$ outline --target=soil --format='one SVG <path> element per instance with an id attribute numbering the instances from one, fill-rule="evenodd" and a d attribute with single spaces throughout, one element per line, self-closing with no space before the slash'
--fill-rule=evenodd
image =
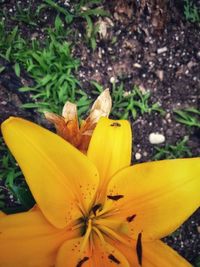
<path id="1" fill-rule="evenodd" d="M 97 81 L 106 88 L 111 88 L 111 81 L 114 80 L 118 83 L 123 82 L 127 92 L 131 90 L 133 85 L 137 85 L 142 91 L 150 91 L 152 102 L 159 102 L 166 112 L 165 117 L 154 113 L 137 117 L 136 122 L 131 119 L 134 136 L 133 162 L 140 162 L 151 161 L 156 148 L 149 141 L 149 133 L 158 132 L 165 136 L 166 143 L 174 144 L 185 136 L 189 136 L 188 144 L 194 157 L 200 155 L 200 130 L 175 122 L 173 110 L 190 107 L 199 108 L 200 104 L 200 25 L 186 21 L 183 14 L 183 1 L 167 1 L 167 5 L 159 7 L 150 4 L 157 1 L 145 1 L 149 4 L 143 6 L 137 1 L 109 1 L 103 4 L 104 9 L 109 11 L 111 15 L 109 18 L 96 19 L 96 23 L 103 25 L 102 33 L 97 36 L 97 47 L 94 52 L 85 42 L 85 21 L 77 18 L 72 26 L 76 33 L 71 40 L 74 44 L 73 55 L 81 60 L 81 65 L 76 74 L 83 88 L 87 88 L 87 93 L 92 96 L 92 89 L 91 80 Z M 32 110 L 27 111 L 20 108 L 21 104 L 29 102 L 31 96 L 17 91 L 25 83 L 31 85 L 32 81 L 24 70 L 19 79 L 14 73 L 12 65 L 1 58 L 0 65 L 5 66 L 5 70 L 0 76 L 0 122 L 12 115 L 26 118 L 46 125 L 40 114 Z M 164 239 L 171 246 L 192 263 L 200 256 L 200 209 L 177 230 L 175 234 Z M 56 15 L 55 11 L 46 10 L 39 22 L 39 28 L 30 27 L 23 23 L 19 24 L 22 34 L 28 38 L 34 35 L 44 39 L 44 28 L 52 24 Z M 16 1 L 2 1 L 1 6 L 8 15 L 16 10 Z M 12 28 L 17 22 L 10 21 L 8 26 Z M 135 158 L 137 152 L 141 157 L 139 160 Z M 34 1 L 33 8 L 41 1 Z M 22 5 L 27 6 L 26 0 Z M 196 1 L 197 5 L 200 5 L 200 1 Z M 60 1 L 63 6 L 65 1 Z"/>

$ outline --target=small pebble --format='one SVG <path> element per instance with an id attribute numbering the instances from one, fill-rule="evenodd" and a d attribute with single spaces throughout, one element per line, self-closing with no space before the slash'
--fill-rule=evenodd
<path id="1" fill-rule="evenodd" d="M 115 82 L 116 84 L 116 80 L 115 77 L 111 77 L 110 79 L 110 83 L 114 84 Z"/>
<path id="2" fill-rule="evenodd" d="M 137 68 L 142 68 L 142 65 L 138 63 L 134 63 L 133 66 Z"/>
<path id="3" fill-rule="evenodd" d="M 161 81 L 163 81 L 164 75 L 164 71 L 162 70 L 158 70 L 157 69 L 156 74 L 160 80 Z"/>
<path id="4" fill-rule="evenodd" d="M 163 48 L 158 48 L 157 51 L 158 55 L 159 54 L 166 52 L 168 50 L 167 47 L 161 47 Z"/>
<path id="5" fill-rule="evenodd" d="M 143 152 L 143 156 L 146 157 L 148 156 L 148 154 L 145 150 L 145 152 Z"/>
<path id="6" fill-rule="evenodd" d="M 137 152 L 135 155 L 136 160 L 140 160 L 142 156 L 141 155 L 141 154 Z"/>
<path id="7" fill-rule="evenodd" d="M 165 142 L 165 136 L 159 133 L 151 133 L 149 136 L 149 142 L 152 144 L 160 144 L 164 142 Z"/>

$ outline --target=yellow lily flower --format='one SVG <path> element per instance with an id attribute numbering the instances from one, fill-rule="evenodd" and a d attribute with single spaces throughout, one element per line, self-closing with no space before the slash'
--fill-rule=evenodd
<path id="1" fill-rule="evenodd" d="M 200 201 L 199 191 L 200 185 L 200 158 L 168 160 L 138 164 L 130 167 L 131 153 L 131 131 L 129 123 L 123 120 L 117 121 L 101 118 L 94 131 L 86 156 L 59 136 L 31 122 L 18 118 L 10 118 L 2 124 L 2 131 L 5 141 L 21 167 L 27 182 L 37 202 L 37 206 L 31 210 L 20 214 L 8 215 L 0 214 L 0 267 L 112 267 L 116 266 L 129 267 L 187 267 L 191 265 L 168 246 L 162 243 L 159 239 L 171 233 L 178 227 L 199 207 Z"/>

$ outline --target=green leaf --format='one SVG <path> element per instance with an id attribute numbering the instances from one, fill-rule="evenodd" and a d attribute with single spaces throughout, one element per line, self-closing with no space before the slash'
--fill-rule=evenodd
<path id="1" fill-rule="evenodd" d="M 35 201 L 29 189 L 27 188 L 29 187 L 16 187 L 18 186 L 14 187 L 14 192 L 16 197 L 19 201 L 25 210 L 29 210 L 35 203 Z"/>
<path id="2" fill-rule="evenodd" d="M 24 92 L 35 91 L 35 88 L 27 87 L 29 86 L 25 86 L 23 87 L 22 87 L 18 89 L 20 92 Z"/>
<path id="3" fill-rule="evenodd" d="M 20 77 L 20 67 L 19 63 L 15 63 L 14 67 L 15 73 L 17 77 Z"/>
<path id="4" fill-rule="evenodd" d="M 63 23 L 62 20 L 61 20 L 59 15 L 57 15 L 55 21 L 55 27 L 57 31 L 61 28 L 62 28 Z"/>
<path id="5" fill-rule="evenodd" d="M 104 16 L 109 16 L 109 13 L 106 11 L 100 8 L 94 8 L 96 9 L 91 9 L 81 12 L 81 14 L 79 14 L 83 17 L 90 16 L 99 16 L 97 15 Z"/>
<path id="6" fill-rule="evenodd" d="M 11 45 L 16 37 L 18 30 L 18 26 L 15 26 L 15 27 L 10 34 L 7 39 L 8 45 Z"/>
<path id="7" fill-rule="evenodd" d="M 4 66 L 0 66 L 0 73 L 2 73 L 5 69 L 5 67 Z"/>
<path id="8" fill-rule="evenodd" d="M 10 60 L 10 56 L 12 47 L 11 46 L 6 50 L 5 59 L 9 61 Z"/>

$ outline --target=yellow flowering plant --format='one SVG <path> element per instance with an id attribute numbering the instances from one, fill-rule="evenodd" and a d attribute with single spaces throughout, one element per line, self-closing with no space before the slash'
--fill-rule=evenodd
<path id="1" fill-rule="evenodd" d="M 11 215 L 0 214 L 0 267 L 112 267 L 116 266 L 127 267 L 190 267 L 189 263 L 159 239 L 173 232 L 199 207 L 200 201 L 199 189 L 200 185 L 200 158 L 168 160 L 138 164 L 131 166 L 131 156 L 132 136 L 129 122 L 124 120 L 113 120 L 103 117 L 98 122 L 93 132 L 86 155 L 59 136 L 29 121 L 19 118 L 10 118 L 2 124 L 2 132 L 6 143 L 19 164 L 37 204 L 30 211 Z"/>
<path id="2" fill-rule="evenodd" d="M 117 121 L 108 119 L 112 103 L 108 88 L 97 99 L 93 105 L 89 115 L 79 127 L 76 105 L 68 102 L 64 106 L 62 116 L 51 113 L 45 113 L 46 118 L 55 124 L 57 135 L 35 124 L 20 118 L 10 118 L 2 124 L 2 131 L 5 141 L 18 162 L 24 174 L 37 203 L 30 211 L 12 215 L 7 215 L 0 211 L 0 267 L 110 267 L 114 266 L 131 267 L 173 267 L 186 267 L 191 265 L 168 246 L 163 243 L 159 239 L 171 233 L 185 221 L 199 206 L 200 158 L 157 161 L 130 166 L 132 138 L 131 129 L 128 121 L 121 120 Z"/>

